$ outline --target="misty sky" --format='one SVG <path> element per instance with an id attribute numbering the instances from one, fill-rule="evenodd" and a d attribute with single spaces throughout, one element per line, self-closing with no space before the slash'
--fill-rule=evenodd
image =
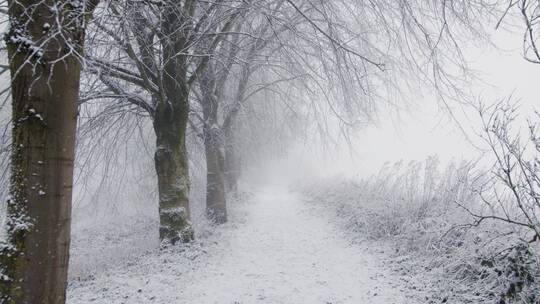
<path id="1" fill-rule="evenodd" d="M 378 123 L 359 129 L 351 138 L 351 147 L 342 142 L 338 148 L 322 155 L 315 156 L 313 152 L 317 148 L 307 145 L 293 151 L 287 160 L 281 160 L 279 164 L 271 164 L 270 167 L 282 168 L 291 168 L 290 176 L 307 174 L 298 169 L 302 163 L 302 170 L 308 170 L 311 175 L 334 173 L 367 177 L 377 172 L 387 163 L 416 160 L 421 161 L 430 156 L 436 155 L 443 165 L 453 160 L 475 160 L 482 157 L 482 143 L 478 135 L 480 126 L 478 114 L 474 108 L 452 104 L 452 110 L 456 120 L 452 120 L 450 116 L 433 97 L 420 96 L 408 108 L 397 112 L 394 108 L 387 110 L 382 109 L 378 114 Z M 522 55 L 522 32 L 492 31 L 495 47 L 483 46 L 463 50 L 470 67 L 481 81 L 470 85 L 475 95 L 474 99 L 486 104 L 494 103 L 512 95 L 514 100 L 520 103 L 520 118 L 523 122 L 535 109 L 540 110 L 540 66 L 526 61 Z"/>
<path id="2" fill-rule="evenodd" d="M 477 157 L 482 153 L 470 143 L 477 141 L 473 130 L 479 126 L 471 125 L 471 120 L 477 117 L 472 109 L 454 107 L 455 115 L 468 134 L 467 137 L 449 117 L 449 115 L 440 109 L 433 100 L 424 99 L 416 105 L 398 115 L 388 115 L 380 114 L 381 123 L 377 126 L 369 127 L 360 131 L 354 145 L 356 149 L 355 168 L 351 168 L 344 160 L 342 168 L 347 171 L 351 170 L 358 174 L 370 174 L 376 171 L 387 161 L 408 160 L 421 160 L 430 155 L 439 155 L 441 161 L 445 162 L 453 158 L 472 158 Z M 514 98 L 520 100 L 523 119 L 535 109 L 540 109 L 540 66 L 528 62 L 523 59 L 521 46 L 522 38 L 521 33 L 509 33 L 498 30 L 493 35 L 498 50 L 486 48 L 468 50 L 466 54 L 471 66 L 486 83 L 472 88 L 484 103 L 494 102 L 513 93 Z"/>

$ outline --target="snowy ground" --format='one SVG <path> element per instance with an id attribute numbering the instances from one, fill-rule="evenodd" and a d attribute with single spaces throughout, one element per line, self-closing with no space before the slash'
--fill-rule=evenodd
<path id="1" fill-rule="evenodd" d="M 303 197 L 282 187 L 262 187 L 246 202 L 231 205 L 231 223 L 216 229 L 216 232 L 189 247 L 180 247 L 152 252 L 124 262 L 103 272 L 85 278 L 71 281 L 68 292 L 68 303 L 198 303 L 242 304 L 259 303 L 321 303 L 325 304 L 352 303 L 388 304 L 410 303 L 397 285 L 398 280 L 382 263 L 387 257 L 359 244 L 351 244 L 343 234 L 331 221 L 331 217 L 320 208 L 306 202 Z"/>

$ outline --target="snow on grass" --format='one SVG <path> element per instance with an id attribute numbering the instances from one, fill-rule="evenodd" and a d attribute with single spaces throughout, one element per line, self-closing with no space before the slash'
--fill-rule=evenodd
<path id="1" fill-rule="evenodd" d="M 332 225 L 324 211 L 306 203 L 301 195 L 292 193 L 281 187 L 266 187 L 256 192 L 252 198 L 231 204 L 229 222 L 191 244 L 153 251 L 83 279 L 70 281 L 67 303 L 232 303 L 332 303 L 411 303 L 400 290 L 399 283 L 383 265 L 385 253 L 376 252 L 358 244 L 352 244 Z"/>
<path id="2" fill-rule="evenodd" d="M 138 219 L 131 218 L 125 219 L 123 223 L 102 223 L 97 226 L 79 225 L 74 224 L 70 249 L 70 257 L 69 280 L 84 280 L 99 272 L 104 271 L 113 266 L 121 264 L 130 259 L 135 258 L 148 252 L 153 250 L 159 246 L 157 227 L 158 225 L 157 221 L 152 221 L 148 219 Z"/>
<path id="3" fill-rule="evenodd" d="M 331 219 L 351 242 L 383 252 L 381 256 L 387 269 L 400 276 L 400 282 L 396 287 L 419 303 L 539 303 L 540 273 L 540 251 L 537 244 L 522 241 L 522 232 L 510 225 L 503 225 L 499 222 L 487 222 L 479 226 L 465 227 L 461 225 L 471 222 L 470 215 L 455 203 L 459 202 L 473 208 L 476 204 L 473 185 L 467 182 L 472 180 L 470 171 L 467 167 L 451 165 L 441 174 L 433 163 L 428 160 L 425 165 L 413 163 L 405 167 L 390 166 L 390 170 L 384 169 L 380 174 L 364 180 L 357 180 L 350 178 L 337 178 L 317 180 L 302 187 L 311 204 L 327 211 Z"/>

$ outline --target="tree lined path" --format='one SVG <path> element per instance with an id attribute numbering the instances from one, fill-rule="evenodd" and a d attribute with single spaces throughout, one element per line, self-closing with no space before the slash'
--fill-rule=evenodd
<path id="1" fill-rule="evenodd" d="M 212 236 L 196 251 L 192 248 L 180 254 L 174 252 L 154 254 L 140 259 L 141 265 L 136 262 L 121 273 L 112 270 L 90 282 L 77 283 L 70 290 L 70 303 L 150 303 L 203 303 L 333 303 L 402 303 L 402 297 L 396 289 L 391 287 L 392 278 L 381 266 L 381 262 L 360 245 L 351 245 L 327 220 L 321 211 L 306 203 L 301 196 L 281 187 L 266 187 L 259 190 L 244 205 L 231 208 L 231 221 L 218 237 Z"/>

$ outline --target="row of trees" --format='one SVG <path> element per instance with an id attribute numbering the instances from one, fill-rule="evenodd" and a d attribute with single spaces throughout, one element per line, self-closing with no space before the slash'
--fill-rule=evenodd
<path id="1" fill-rule="evenodd" d="M 246 109 L 260 110 L 275 105 L 302 114 L 309 120 L 315 118 L 323 129 L 326 114 L 337 116 L 344 126 L 352 126 L 369 118 L 379 102 L 396 101 L 391 96 L 404 95 L 423 86 L 436 90 L 444 101 L 464 96 L 459 84 L 468 78 L 461 51 L 461 42 L 472 38 L 484 38 L 483 20 L 497 11 L 497 3 L 469 1 L 374 0 L 370 1 L 216 0 L 126 0 L 108 1 L 88 0 L 12 0 L 7 3 L 10 27 L 6 37 L 11 83 L 12 116 L 10 196 L 7 203 L 7 240 L 1 247 L 0 299 L 6 303 L 64 303 L 69 253 L 72 187 L 78 110 L 84 107 L 99 116 L 136 116 L 151 122 L 155 141 L 154 161 L 158 187 L 159 237 L 165 243 L 190 242 L 194 236 L 190 221 L 189 195 L 190 189 L 189 158 L 186 138 L 192 134 L 203 142 L 206 165 L 206 207 L 209 218 L 216 223 L 227 222 L 226 191 L 235 189 L 240 173 L 241 145 Z M 272 105 L 261 105 L 261 94 L 272 94 Z M 529 8 L 523 14 L 530 25 L 535 23 Z M 91 128 L 111 128 L 102 124 L 90 124 Z M 528 39 L 535 51 L 535 39 Z"/>

